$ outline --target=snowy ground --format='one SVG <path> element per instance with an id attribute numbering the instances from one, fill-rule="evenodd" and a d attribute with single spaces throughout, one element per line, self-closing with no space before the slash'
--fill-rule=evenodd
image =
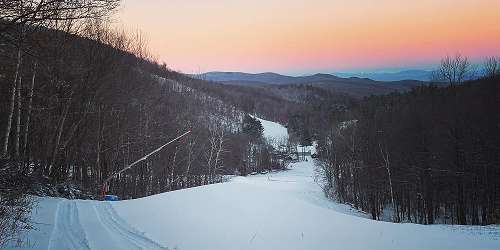
<path id="1" fill-rule="evenodd" d="M 314 140 L 311 146 L 305 146 L 297 145 L 297 152 L 309 152 L 311 154 L 315 154 L 316 152 L 317 142 L 315 141 Z"/>
<path id="2" fill-rule="evenodd" d="M 29 249 L 161 249 L 165 247 L 184 250 L 207 249 L 221 250 L 248 249 L 410 249 L 500 249 L 500 227 L 446 226 L 442 225 L 428 226 L 409 224 L 397 224 L 373 221 L 344 205 L 337 204 L 324 198 L 320 187 L 314 182 L 312 159 L 311 161 L 295 163 L 289 171 L 249 177 L 237 177 L 230 182 L 176 191 L 135 200 L 115 202 L 104 202 L 43 198 L 33 217 L 38 222 L 39 231 L 33 231 L 28 235 L 30 240 Z"/>
<path id="3" fill-rule="evenodd" d="M 263 137 L 276 148 L 282 144 L 286 144 L 286 142 L 288 139 L 288 132 L 287 128 L 280 124 L 262 119 L 255 116 L 251 116 L 254 118 L 260 121 L 264 129 L 263 133 Z"/>
<path id="4" fill-rule="evenodd" d="M 327 200 L 314 180 L 314 163 L 309 157 L 307 161 L 292 164 L 291 170 L 263 175 L 235 178 L 229 182 L 170 192 L 140 199 L 115 202 L 105 202 L 41 198 L 39 207 L 32 215 L 39 229 L 26 235 L 29 244 L 24 246 L 25 249 L 168 249 L 190 250 L 285 249 L 325 250 L 329 249 L 354 250 L 372 249 L 395 250 L 451 249 L 455 250 L 470 249 L 500 249 L 500 226 L 489 227 L 401 224 L 374 221 L 346 206 Z"/>

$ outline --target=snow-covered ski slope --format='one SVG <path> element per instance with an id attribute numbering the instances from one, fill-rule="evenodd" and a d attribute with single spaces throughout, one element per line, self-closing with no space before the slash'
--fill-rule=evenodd
<path id="1" fill-rule="evenodd" d="M 76 200 L 70 200 L 55 198 L 41 198 L 39 205 L 33 212 L 33 219 L 36 229 L 31 231 L 24 237 L 26 242 L 19 246 L 12 245 L 8 248 L 17 249 L 131 249 L 168 249 L 145 236 L 127 223 L 122 217 L 117 214 L 111 203 L 107 202 Z"/>
<path id="2" fill-rule="evenodd" d="M 229 182 L 171 192 L 134 200 L 114 202 L 85 201 L 50 198 L 41 198 L 40 207 L 32 214 L 39 230 L 28 233 L 29 244 L 25 249 L 159 249 L 163 248 L 185 250 L 244 250 L 248 249 L 291 250 L 328 250 L 332 249 L 347 250 L 379 249 L 384 250 L 419 250 L 434 249 L 473 250 L 500 249 L 500 227 L 459 226 L 439 225 L 428 226 L 412 224 L 399 224 L 367 220 L 367 215 L 351 210 L 348 206 L 335 203 L 325 198 L 320 187 L 314 180 L 314 163 L 309 157 L 308 161 L 294 163 L 288 171 L 245 177 L 236 177 Z"/>
<path id="3" fill-rule="evenodd" d="M 251 116 L 254 118 L 260 121 L 264 129 L 263 133 L 263 137 L 276 148 L 288 140 L 288 132 L 287 128 L 282 125 L 281 124 L 266 120 L 260 118 L 255 116 Z"/>

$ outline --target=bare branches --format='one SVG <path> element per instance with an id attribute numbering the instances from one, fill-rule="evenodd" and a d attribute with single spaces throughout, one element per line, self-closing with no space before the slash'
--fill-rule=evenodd
<path id="1" fill-rule="evenodd" d="M 482 65 L 482 72 L 480 71 L 481 67 L 476 67 L 476 65 L 472 65 L 468 58 L 458 53 L 453 57 L 447 56 L 441 60 L 440 66 L 437 70 L 433 72 L 432 80 L 442 82 L 446 82 L 452 85 L 459 84 L 466 80 L 482 76 L 483 77 L 492 77 L 496 76 L 500 74 L 500 57 L 495 57 L 493 56 L 485 58 Z"/>
<path id="2" fill-rule="evenodd" d="M 493 77 L 499 75 L 500 75 L 500 57 L 493 57 L 493 56 L 485 59 L 483 65 L 483 75 L 486 77 Z"/>
<path id="3" fill-rule="evenodd" d="M 117 8 L 119 4 L 119 0 L 74 0 L 70 1 L 50 0 L 28 0 L 24 1 L 14 0 L 4 0 L 0 2 L 0 32 L 3 32 L 13 27 L 20 25 L 29 25 L 44 26 L 53 21 L 88 19 L 93 19 L 105 17 L 112 11 Z"/>
<path id="4" fill-rule="evenodd" d="M 471 64 L 467 57 L 461 55 L 461 54 L 457 53 L 454 57 L 447 56 L 441 60 L 440 67 L 433 74 L 433 80 L 436 81 L 446 82 L 453 86 L 454 85 L 462 83 L 466 78 L 471 69 Z"/>

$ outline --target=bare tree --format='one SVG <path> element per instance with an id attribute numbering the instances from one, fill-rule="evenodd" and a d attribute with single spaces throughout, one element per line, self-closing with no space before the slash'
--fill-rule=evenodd
<path id="1" fill-rule="evenodd" d="M 483 65 L 483 75 L 486 77 L 493 77 L 500 74 L 500 57 L 493 57 L 493 56 L 485 59 Z"/>
<path id="2" fill-rule="evenodd" d="M 17 27 L 25 25 L 34 26 L 43 26 L 52 21 L 71 20 L 92 19 L 101 18 L 107 16 L 109 12 L 117 8 L 119 4 L 120 0 L 74 0 L 70 1 L 50 0 L 27 0 L 23 1 L 13 0 L 0 1 L 0 34 L 4 35 L 4 32 L 8 32 Z"/>
<path id="3" fill-rule="evenodd" d="M 187 155 L 186 169 L 185 174 L 187 177 L 190 173 L 190 170 L 193 163 L 196 159 L 195 148 L 197 144 L 197 137 L 193 136 L 192 136 L 188 139 L 186 147 Z"/>
<path id="4" fill-rule="evenodd" d="M 19 159 L 20 152 L 19 151 L 20 135 L 21 131 L 20 126 L 21 128 L 21 104 L 22 106 L 21 97 L 21 93 L 22 77 L 19 77 L 19 81 L 17 86 L 16 95 L 17 102 L 16 107 L 16 128 L 15 147 L 15 155 L 16 159 Z"/>
<path id="5" fill-rule="evenodd" d="M 212 175 L 216 175 L 216 174 L 219 169 L 221 165 L 221 160 L 222 162 L 221 156 L 224 151 L 225 132 L 225 128 L 223 127 L 219 127 L 218 132 L 216 135 L 216 145 L 217 149 L 215 154 L 215 158 Z"/>
<path id="6" fill-rule="evenodd" d="M 383 160 L 384 167 L 387 173 L 388 177 L 390 193 L 391 203 L 394 214 L 392 215 L 394 216 L 393 220 L 397 222 L 399 222 L 398 214 L 396 208 L 394 196 L 394 191 L 392 178 L 391 169 L 390 154 L 388 149 L 384 142 L 384 147 L 380 141 L 378 145 L 380 153 Z M 382 131 L 376 131 L 382 135 L 380 136 L 384 136 L 384 131 L 380 130 Z"/>
<path id="7" fill-rule="evenodd" d="M 207 175 L 211 177 L 214 166 L 215 156 L 217 149 L 217 141 L 218 135 L 217 137 L 218 131 L 219 129 L 217 125 L 215 125 L 208 131 L 210 132 L 208 140 L 208 144 L 209 148 L 206 154 Z"/>
<path id="8" fill-rule="evenodd" d="M 35 81 L 36 77 L 37 63 L 35 62 L 33 67 L 33 71 L 29 93 L 28 100 L 28 104 L 24 126 L 24 133 L 23 150 L 23 154 L 26 158 L 28 141 L 29 126 L 31 118 L 32 107 L 34 92 Z"/>
<path id="9" fill-rule="evenodd" d="M 12 122 L 14 111 L 16 92 L 18 82 L 19 74 L 22 58 L 22 52 L 20 48 L 18 50 L 17 57 L 17 61 L 15 73 L 13 83 L 11 89 L 12 93 L 11 95 L 9 112 L 7 122 L 7 126 L 5 131 L 5 135 L 3 144 L 2 153 L 2 158 L 8 158 L 8 151 L 9 141 L 12 124 Z"/>
<path id="10" fill-rule="evenodd" d="M 447 56 L 441 60 L 440 66 L 433 74 L 433 81 L 440 81 L 449 83 L 451 86 L 462 83 L 466 79 L 467 75 L 471 69 L 471 64 L 466 56 L 462 56 L 459 52 L 453 57 Z"/>

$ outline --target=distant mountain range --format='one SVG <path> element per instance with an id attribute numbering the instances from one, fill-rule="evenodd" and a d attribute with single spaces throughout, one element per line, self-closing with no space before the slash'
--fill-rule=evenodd
<path id="1" fill-rule="evenodd" d="M 233 81 L 270 83 L 275 84 L 286 84 L 301 83 L 305 81 L 335 80 L 339 80 L 347 78 L 361 78 L 370 79 L 376 81 L 402 81 L 407 80 L 426 81 L 430 81 L 432 72 L 425 70 L 407 70 L 403 71 L 388 73 L 384 72 L 378 73 L 379 72 L 359 73 L 340 73 L 342 72 L 331 74 L 317 74 L 305 76 L 301 76 L 293 77 L 270 72 L 254 74 L 239 72 L 208 72 L 197 76 L 211 81 L 224 82 Z"/>
<path id="2" fill-rule="evenodd" d="M 196 78 L 228 84 L 235 85 L 255 86 L 276 85 L 299 84 L 306 84 L 333 90 L 353 96 L 358 97 L 373 95 L 388 94 L 386 93 L 407 91 L 416 86 L 426 84 L 426 82 L 417 80 L 404 80 L 376 81 L 368 78 L 354 77 L 345 78 L 329 74 L 317 74 L 306 76 L 301 76 L 293 77 L 270 72 L 253 74 L 240 72 L 209 72 L 203 74 L 195 75 Z M 395 76 L 390 79 L 396 79 Z"/>
<path id="3" fill-rule="evenodd" d="M 422 70 L 407 70 L 403 71 L 389 73 L 381 72 L 380 73 L 376 72 L 362 73 L 336 73 L 334 74 L 340 77 L 354 77 L 367 78 L 378 81 L 394 81 L 409 80 L 430 81 L 431 77 L 432 71 Z"/>
<path id="4" fill-rule="evenodd" d="M 196 76 L 199 78 L 212 81 L 221 82 L 229 82 L 245 84 L 257 83 L 270 84 L 298 84 L 314 82 L 320 81 L 337 80 L 341 80 L 342 78 L 333 75 L 327 74 L 318 74 L 307 76 L 301 76 L 293 77 L 270 72 L 253 74 L 249 73 L 237 72 L 209 72 Z"/>

